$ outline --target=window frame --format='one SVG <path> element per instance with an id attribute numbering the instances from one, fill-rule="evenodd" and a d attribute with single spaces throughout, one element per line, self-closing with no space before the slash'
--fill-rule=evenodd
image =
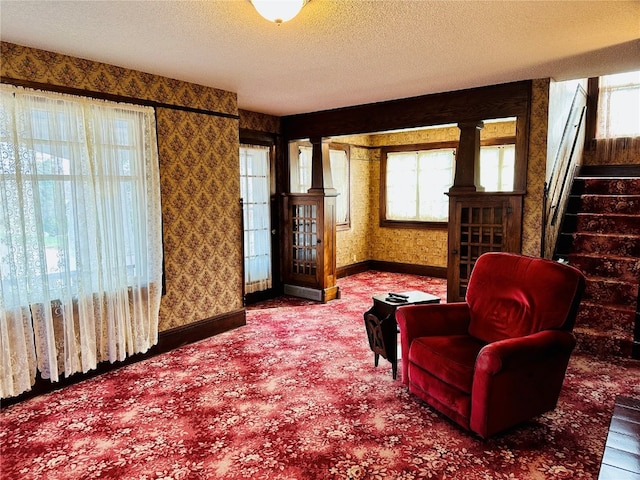
<path id="1" fill-rule="evenodd" d="M 630 148 L 631 140 L 635 138 L 640 138 L 640 135 L 636 137 L 631 136 L 623 137 L 597 139 L 597 132 L 599 109 L 598 110 L 600 91 L 600 77 L 590 77 L 587 81 L 587 107 L 585 129 L 585 143 L 584 148 L 588 151 L 595 151 L 598 143 L 606 141 L 613 142 L 617 149 L 625 150 Z"/>
<path id="2" fill-rule="evenodd" d="M 513 145 L 514 149 L 514 173 L 513 186 L 512 190 L 503 190 L 493 191 L 487 190 L 488 193 L 510 193 L 516 191 L 517 173 L 517 156 L 518 152 L 517 148 L 516 137 L 514 136 L 508 136 L 506 137 L 497 137 L 481 140 L 481 147 L 499 147 L 504 146 Z"/>
<path id="3" fill-rule="evenodd" d="M 397 220 L 387 219 L 386 184 L 387 154 L 390 153 L 420 151 L 450 149 L 458 149 L 458 141 L 450 141 L 448 142 L 441 142 L 414 144 L 381 147 L 380 154 L 380 171 L 379 206 L 379 226 L 383 228 L 401 228 L 424 229 L 448 229 L 448 221 L 437 221 Z M 454 156 L 454 176 L 455 174 L 455 154 Z"/>

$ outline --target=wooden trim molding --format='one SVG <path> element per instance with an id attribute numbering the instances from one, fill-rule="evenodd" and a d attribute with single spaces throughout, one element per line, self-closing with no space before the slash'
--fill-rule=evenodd
<path id="1" fill-rule="evenodd" d="M 246 325 L 246 309 L 241 309 L 217 316 L 195 322 L 189 324 L 164 331 L 159 333 L 158 344 L 151 348 L 148 353 L 152 356 L 164 353 L 182 346 L 202 340 L 237 328 Z"/>
<path id="2" fill-rule="evenodd" d="M 62 377 L 59 382 L 52 382 L 48 379 L 42 379 L 38 373 L 35 383 L 30 390 L 18 396 L 1 400 L 0 408 L 4 408 L 28 399 L 63 388 L 137 362 L 153 357 L 194 342 L 246 325 L 246 309 L 241 309 L 172 329 L 160 332 L 158 336 L 158 343 L 143 354 L 137 354 L 129 357 L 121 362 L 110 363 L 105 361 L 98 364 L 97 368 L 84 374 L 75 374 L 69 377 Z"/>
<path id="3" fill-rule="evenodd" d="M 336 268 L 336 277 L 341 278 L 365 272 L 371 269 L 370 265 L 370 261 L 364 261 L 356 263 L 347 265 Z"/>
<path id="4" fill-rule="evenodd" d="M 598 105 L 599 89 L 599 77 L 593 77 L 588 79 L 587 88 L 587 114 L 586 121 L 585 144 L 585 149 L 587 150 L 595 148 L 595 142 L 597 126 Z"/>
<path id="5" fill-rule="evenodd" d="M 522 81 L 497 85 L 422 96 L 390 101 L 282 117 L 282 129 L 284 137 L 290 140 L 321 136 L 330 136 L 378 132 L 402 128 L 409 128 L 495 118 L 514 117 L 526 117 L 529 112 L 531 81 Z"/>
<path id="6" fill-rule="evenodd" d="M 422 276 L 429 276 L 439 278 L 447 278 L 447 268 L 435 266 L 410 264 L 407 263 L 391 262 L 376 260 L 371 260 L 371 269 L 388 272 L 419 275 Z"/>
<path id="7" fill-rule="evenodd" d="M 396 273 L 410 274 L 423 276 L 427 276 L 439 278 L 447 278 L 447 268 L 435 266 L 410 264 L 406 263 L 392 262 L 377 260 L 370 260 L 348 265 L 337 268 L 337 277 L 340 278 L 372 270 Z"/>
<path id="8" fill-rule="evenodd" d="M 207 115 L 238 120 L 240 115 L 203 109 L 180 105 L 166 103 L 107 93 L 90 90 L 24 80 L 0 76 L 0 83 L 3 83 L 32 89 L 86 97 L 114 102 L 123 103 L 176 110 L 199 114 Z"/>

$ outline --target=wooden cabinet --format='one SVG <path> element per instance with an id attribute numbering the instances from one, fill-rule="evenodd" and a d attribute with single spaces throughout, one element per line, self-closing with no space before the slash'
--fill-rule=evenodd
<path id="1" fill-rule="evenodd" d="M 335 197 L 321 193 L 307 193 L 305 194 L 287 194 L 284 198 L 284 213 L 283 218 L 284 228 L 283 277 L 285 294 L 326 302 L 336 298 L 339 292 L 336 283 L 335 236 Z"/>
<path id="2" fill-rule="evenodd" d="M 522 213 L 523 193 L 488 193 L 482 192 L 454 193 L 450 192 L 449 230 L 448 235 L 448 283 L 447 302 L 464 301 L 469 278 L 476 260 L 482 253 L 497 251 L 520 253 L 521 247 Z"/>

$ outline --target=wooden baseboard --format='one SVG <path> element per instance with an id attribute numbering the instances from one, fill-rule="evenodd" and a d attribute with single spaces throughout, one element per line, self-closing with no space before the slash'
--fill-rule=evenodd
<path id="1" fill-rule="evenodd" d="M 31 390 L 15 397 L 2 399 L 0 407 L 4 408 L 36 396 L 75 384 L 88 379 L 152 357 L 200 340 L 246 325 L 246 309 L 241 309 L 158 333 L 158 343 L 143 354 L 137 354 L 129 357 L 123 361 L 114 363 L 104 362 L 99 363 L 97 368 L 86 373 L 77 373 L 69 377 L 62 377 L 59 382 L 52 382 L 48 379 L 44 379 L 37 375 L 36 381 Z"/>
<path id="2" fill-rule="evenodd" d="M 168 330 L 159 333 L 158 344 L 150 349 L 151 354 L 160 354 L 188 344 L 193 343 L 218 334 L 246 325 L 246 310 L 242 309 L 195 322 Z"/>
<path id="3" fill-rule="evenodd" d="M 397 273 L 410 274 L 440 278 L 447 278 L 447 271 L 446 267 L 442 267 L 391 262 L 372 260 L 371 263 L 371 269 L 376 270 Z"/>
<path id="4" fill-rule="evenodd" d="M 388 272 L 410 274 L 440 278 L 447 278 L 447 271 L 446 267 L 441 267 L 424 265 L 420 265 L 373 260 L 366 261 L 340 267 L 337 268 L 337 276 L 340 278 L 370 270 L 375 270 Z"/>
<path id="5" fill-rule="evenodd" d="M 364 261 L 336 268 L 336 274 L 338 278 L 342 278 L 356 274 L 365 272 L 371 269 L 370 265 L 370 261 Z"/>

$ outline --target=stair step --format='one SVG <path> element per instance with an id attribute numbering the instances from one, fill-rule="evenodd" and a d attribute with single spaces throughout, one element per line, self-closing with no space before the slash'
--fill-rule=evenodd
<path id="1" fill-rule="evenodd" d="M 568 212 L 595 213 L 610 213 L 617 214 L 636 215 L 640 213 L 640 195 L 611 195 L 589 194 L 584 194 L 579 196 L 575 195 L 569 196 Z"/>
<path id="2" fill-rule="evenodd" d="M 616 280 L 595 277 L 587 278 L 585 294 L 582 299 L 602 304 L 617 305 L 625 307 L 628 306 L 632 311 L 632 306 L 634 306 L 637 298 L 638 288 L 638 284 L 630 282 L 623 282 Z"/>
<path id="3" fill-rule="evenodd" d="M 635 234 L 640 231 L 640 215 L 601 214 L 589 213 L 578 213 L 577 215 L 567 214 L 565 219 L 567 228 L 575 232 L 587 232 L 607 234 Z"/>
<path id="4" fill-rule="evenodd" d="M 640 178 L 626 177 L 576 177 L 574 180 L 574 192 L 579 194 L 632 195 L 640 195 Z"/>
<path id="5" fill-rule="evenodd" d="M 631 283 L 638 284 L 638 279 L 640 275 L 640 258 L 617 257 L 609 255 L 603 256 L 586 255 L 579 253 L 571 253 L 568 259 L 570 264 L 576 267 L 580 270 L 588 277 L 603 277 Z"/>
<path id="6" fill-rule="evenodd" d="M 602 255 L 611 255 L 615 256 L 640 258 L 640 235 L 600 234 L 596 233 L 578 232 L 573 234 L 561 234 L 559 241 L 559 251 L 563 252 L 568 252 L 572 251 L 583 254 Z"/>
<path id="7" fill-rule="evenodd" d="M 609 332 L 605 332 L 598 330 L 575 330 L 574 333 L 577 340 L 576 351 L 589 354 L 598 357 L 604 358 L 613 356 L 618 357 L 628 358 L 632 356 L 633 346 L 633 340 L 627 337 L 621 338 L 610 335 Z"/>
<path id="8" fill-rule="evenodd" d="M 575 328 L 590 328 L 597 329 L 604 332 L 620 332 L 619 336 L 627 336 L 632 337 L 634 328 L 635 318 L 635 309 L 627 306 L 617 306 L 607 305 L 585 299 L 581 302 L 576 319 Z"/>

